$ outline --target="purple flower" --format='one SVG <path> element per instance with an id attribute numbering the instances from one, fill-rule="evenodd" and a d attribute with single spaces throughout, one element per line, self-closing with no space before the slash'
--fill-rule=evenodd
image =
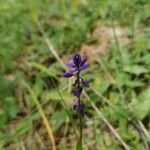
<path id="1" fill-rule="evenodd" d="M 75 85 L 74 94 L 77 98 L 77 101 L 75 105 L 74 104 L 74 109 L 78 112 L 82 114 L 83 117 L 84 111 L 84 105 L 82 101 L 80 99 L 81 94 L 83 90 L 82 84 L 83 85 L 88 88 L 90 87 L 89 82 L 81 77 L 80 74 L 80 72 L 86 70 L 88 68 L 89 64 L 87 64 L 87 59 L 86 57 L 80 58 L 82 57 L 78 54 L 75 54 L 70 61 L 66 64 L 69 69 L 69 70 L 64 73 L 64 77 L 69 78 L 73 76 L 76 78 L 75 81 Z"/>
<path id="2" fill-rule="evenodd" d="M 87 70 L 86 69 L 90 66 L 87 64 L 85 64 L 79 67 L 79 71 Z"/>
<path id="3" fill-rule="evenodd" d="M 64 77 L 69 78 L 73 76 L 74 75 L 70 72 L 65 72 L 64 75 Z"/>
<path id="4" fill-rule="evenodd" d="M 82 77 L 81 80 L 84 86 L 86 86 L 88 89 L 90 86 L 88 81 L 83 79 Z"/>
<path id="5" fill-rule="evenodd" d="M 73 59 L 74 64 L 77 66 L 79 66 L 79 65 L 81 62 L 81 56 L 79 54 L 75 54 L 72 59 Z"/>
<path id="6" fill-rule="evenodd" d="M 81 65 L 81 66 L 85 64 L 87 60 L 87 58 L 86 57 L 82 58 Z"/>
<path id="7" fill-rule="evenodd" d="M 82 58 L 81 57 L 79 54 L 75 54 L 72 58 L 66 65 L 69 69 L 72 69 L 66 72 L 75 73 L 80 72 L 88 68 L 89 65 L 85 62 L 87 62 L 87 58 L 86 57 Z M 64 77 L 66 77 L 65 75 Z"/>
<path id="8" fill-rule="evenodd" d="M 77 98 L 80 98 L 80 96 L 82 92 L 83 88 L 80 86 L 78 87 L 76 87 L 74 93 L 75 96 L 77 96 Z"/>
<path id="9" fill-rule="evenodd" d="M 84 109 L 85 107 L 83 103 L 84 102 L 78 101 L 74 104 L 73 108 L 75 108 L 73 109 L 82 114 L 83 117 L 84 114 Z"/>
<path id="10" fill-rule="evenodd" d="M 68 68 L 75 68 L 76 66 L 73 61 L 72 59 L 66 64 Z"/>

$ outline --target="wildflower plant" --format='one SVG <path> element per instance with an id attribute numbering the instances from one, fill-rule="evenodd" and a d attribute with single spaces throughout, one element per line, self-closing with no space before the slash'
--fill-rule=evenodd
<path id="1" fill-rule="evenodd" d="M 74 76 L 75 77 L 74 96 L 78 97 L 77 98 L 77 100 L 73 107 L 76 112 L 78 113 L 80 120 L 80 139 L 79 137 L 80 145 L 80 149 L 82 149 L 82 119 L 84 116 L 84 111 L 85 107 L 83 101 L 82 103 L 80 96 L 81 98 L 81 94 L 83 90 L 83 86 L 86 86 L 84 87 L 88 88 L 90 87 L 89 82 L 81 77 L 80 73 L 88 68 L 89 64 L 87 62 L 87 58 L 85 57 L 81 58 L 80 54 L 75 54 L 70 61 L 66 64 L 69 69 L 69 70 L 64 73 L 64 77 L 69 78 Z"/>

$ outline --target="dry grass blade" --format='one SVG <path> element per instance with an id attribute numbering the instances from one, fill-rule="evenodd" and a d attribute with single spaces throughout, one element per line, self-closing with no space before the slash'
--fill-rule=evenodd
<path id="1" fill-rule="evenodd" d="M 149 144 L 145 138 L 144 132 L 143 131 L 138 121 L 133 121 L 133 123 L 135 127 L 139 133 L 140 136 L 142 141 L 145 148 L 145 150 L 149 150 Z"/>
<path id="2" fill-rule="evenodd" d="M 98 96 L 103 99 L 104 103 L 105 102 L 113 108 L 115 107 L 113 103 L 112 103 L 105 97 L 99 92 L 93 88 L 91 88 L 94 93 Z"/>
<path id="3" fill-rule="evenodd" d="M 33 100 L 36 105 L 39 112 L 42 117 L 44 125 L 45 125 L 48 135 L 49 138 L 52 144 L 52 150 L 56 150 L 56 148 L 54 136 L 52 130 L 52 129 L 48 120 L 47 117 L 46 117 L 44 112 L 42 108 L 35 95 L 30 87 L 27 83 L 23 81 L 24 86 L 26 87 L 28 91 L 31 95 Z"/>
<path id="4" fill-rule="evenodd" d="M 150 134 L 149 133 L 143 124 L 139 119 L 138 122 L 138 123 L 144 133 L 149 140 L 150 140 Z"/>
<path id="5" fill-rule="evenodd" d="M 114 135 L 123 146 L 126 150 L 130 150 L 128 146 L 123 140 L 117 132 L 105 117 L 101 112 L 96 106 L 93 102 L 91 102 L 92 106 L 99 115 L 109 128 Z"/>
<path id="6" fill-rule="evenodd" d="M 37 20 L 36 23 L 40 31 L 41 32 L 46 44 L 47 44 L 47 45 L 49 49 L 52 53 L 56 59 L 62 66 L 65 70 L 66 68 L 64 64 L 59 56 L 53 46 L 50 42 L 44 30 L 41 25 Z"/>
<path id="7" fill-rule="evenodd" d="M 102 113 L 96 106 L 93 102 L 91 102 L 89 97 L 84 91 L 84 94 L 88 100 L 88 102 L 89 100 L 92 106 L 98 114 L 109 128 L 112 133 L 113 133 L 116 138 L 122 145 L 125 149 L 126 150 L 130 150 L 130 149 L 126 143 L 124 141 L 113 127 L 105 117 Z"/>
<path id="8" fill-rule="evenodd" d="M 148 138 L 148 140 L 150 140 L 150 136 L 149 133 L 143 124 L 140 120 L 137 121 L 137 124 L 138 124 L 138 128 L 140 128 L 140 131 L 142 131 L 142 133 L 144 133 L 144 135 L 142 135 L 142 138 L 144 138 L 145 136 Z M 104 97 L 102 94 L 95 90 L 95 89 L 91 88 L 94 91 L 95 94 L 100 97 L 104 100 L 104 102 L 106 102 L 107 104 L 110 105 L 112 108 L 115 108 L 114 104 L 111 103 L 106 97 Z M 131 111 L 128 107 L 125 106 L 126 109 L 128 109 Z M 130 120 L 130 117 L 127 118 Z M 134 123 L 134 121 L 132 121 Z M 143 136 L 144 136 L 144 137 Z"/>

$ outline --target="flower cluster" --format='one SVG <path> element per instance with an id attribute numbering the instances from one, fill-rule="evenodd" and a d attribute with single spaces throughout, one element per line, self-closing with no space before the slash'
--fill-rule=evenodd
<path id="1" fill-rule="evenodd" d="M 83 85 L 88 88 L 90 87 L 89 84 L 89 82 L 81 77 L 80 74 L 81 71 L 83 71 L 88 68 L 89 65 L 87 63 L 87 59 L 86 57 L 80 58 L 82 57 L 78 54 L 75 54 L 70 61 L 66 64 L 69 69 L 69 70 L 64 73 L 64 77 L 69 78 L 73 76 L 76 78 L 75 81 L 75 85 L 74 94 L 77 98 L 78 99 L 76 103 L 73 108 L 78 112 L 83 115 L 84 115 L 84 103 L 80 100 L 80 96 L 82 92 L 83 88 L 83 86 L 81 85 Z"/>

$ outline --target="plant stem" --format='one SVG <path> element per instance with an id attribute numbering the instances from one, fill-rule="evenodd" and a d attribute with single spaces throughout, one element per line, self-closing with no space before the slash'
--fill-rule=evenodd
<path id="1" fill-rule="evenodd" d="M 82 147 L 82 114 L 80 112 L 79 116 L 80 120 L 80 141 Z"/>
<path id="2" fill-rule="evenodd" d="M 80 131 L 79 141 L 80 143 L 80 150 L 82 150 L 82 115 L 80 110 L 79 113 L 79 117 Z M 77 80 L 77 85 L 80 90 L 80 72 L 78 67 Z M 80 98 L 79 96 L 78 100 L 79 104 L 81 103 Z"/>

